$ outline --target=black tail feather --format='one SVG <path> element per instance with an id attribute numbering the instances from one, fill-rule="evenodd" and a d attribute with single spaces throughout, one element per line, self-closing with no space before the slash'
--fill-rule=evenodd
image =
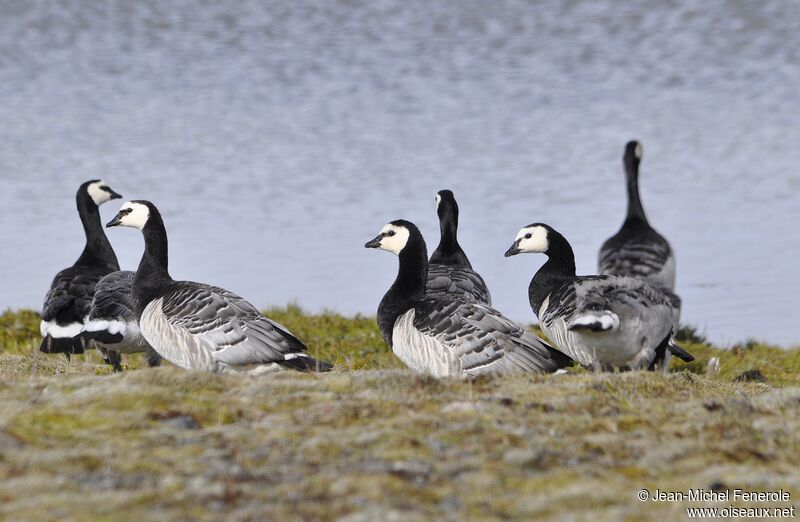
<path id="1" fill-rule="evenodd" d="M 570 357 L 556 349 L 548 346 L 550 349 L 549 351 L 552 359 L 557 363 L 558 369 L 562 369 L 568 367 L 573 367 L 575 364 L 574 360 Z"/>
<path id="2" fill-rule="evenodd" d="M 105 344 L 115 344 L 120 343 L 124 340 L 124 336 L 120 333 L 113 334 L 105 330 L 100 330 L 89 332 L 85 331 L 76 336 L 84 340 L 84 344 L 88 344 L 88 342 L 93 340 Z"/>
<path id="3" fill-rule="evenodd" d="M 694 356 L 687 352 L 679 346 L 672 344 L 669 347 L 670 353 L 685 362 L 691 362 L 695 360 Z"/>
<path id="4" fill-rule="evenodd" d="M 86 342 L 79 337 L 63 337 L 55 338 L 47 334 L 43 339 L 39 349 L 40 352 L 49 354 L 56 353 L 63 353 L 67 355 L 72 354 L 79 354 L 84 353 Z"/>
<path id="5" fill-rule="evenodd" d="M 303 355 L 277 362 L 282 366 L 297 371 L 310 373 L 327 372 L 334 368 L 332 364 L 325 361 L 322 361 L 309 356 L 304 356 Z"/>

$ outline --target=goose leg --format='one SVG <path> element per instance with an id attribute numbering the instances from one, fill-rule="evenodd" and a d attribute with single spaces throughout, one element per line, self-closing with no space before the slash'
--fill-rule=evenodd
<path id="1" fill-rule="evenodd" d="M 122 372 L 123 370 L 121 363 L 121 357 L 120 353 L 116 351 L 108 350 L 106 354 L 106 362 L 112 366 L 115 372 Z"/>
<path id="2" fill-rule="evenodd" d="M 146 358 L 149 367 L 156 367 L 161 365 L 162 359 L 154 350 L 148 349 L 146 354 Z"/>
<path id="3" fill-rule="evenodd" d="M 657 370 L 666 371 L 667 368 L 668 356 L 667 350 L 672 336 L 672 332 L 670 332 L 655 349 L 655 357 L 648 367 L 648 371 L 655 371 Z"/>

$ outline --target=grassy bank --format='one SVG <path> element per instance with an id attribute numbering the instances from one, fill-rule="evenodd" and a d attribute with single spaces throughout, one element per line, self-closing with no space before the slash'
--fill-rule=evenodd
<path id="1" fill-rule="evenodd" d="M 110 374 L 95 354 L 67 360 L 35 353 L 38 342 L 38 316 L 31 312 L 8 312 L 0 316 L 0 519 L 116 519 L 339 519 L 355 520 L 559 518 L 572 516 L 613 519 L 684 518 L 687 503 L 639 502 L 635 496 L 642 488 L 667 490 L 718 487 L 770 490 L 781 488 L 799 496 L 800 350 L 782 350 L 753 342 L 724 352 L 697 339 L 681 343 L 698 358 L 691 364 L 676 363 L 671 374 L 634 373 L 609 375 L 525 376 L 467 381 L 429 379 L 406 372 L 381 341 L 373 319 L 326 314 L 310 315 L 291 307 L 268 312 L 306 341 L 314 355 L 333 361 L 339 367 L 332 374 L 319 376 L 285 373 L 257 378 L 198 374 L 167 367 Z M 766 382 L 736 381 L 737 376 L 756 369 Z M 719 357 L 721 370 L 711 378 L 705 375 L 709 358 Z M 139 358 L 128 361 L 131 370 L 144 366 Z"/>

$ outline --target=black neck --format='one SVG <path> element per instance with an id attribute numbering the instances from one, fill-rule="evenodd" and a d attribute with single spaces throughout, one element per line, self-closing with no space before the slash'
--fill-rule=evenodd
<path id="1" fill-rule="evenodd" d="M 540 308 L 546 297 L 565 283 L 577 277 L 573 250 L 565 238 L 555 231 L 550 231 L 548 235 L 548 260 L 536 273 L 529 284 L 529 301 L 534 313 L 538 315 Z"/>
<path id="2" fill-rule="evenodd" d="M 134 281 L 134 292 L 136 300 L 137 315 L 141 316 L 142 312 L 149 302 L 158 297 L 163 291 L 165 286 L 173 281 L 168 272 L 168 244 L 166 231 L 160 215 L 151 208 L 151 214 L 143 230 L 145 248 Z"/>
<path id="3" fill-rule="evenodd" d="M 430 263 L 440 264 L 454 266 L 465 266 L 472 269 L 470 262 L 457 240 L 458 216 L 457 212 L 449 212 L 445 211 L 440 214 L 440 242 L 430 258 Z"/>
<path id="4" fill-rule="evenodd" d="M 402 314 L 409 310 L 425 293 L 428 269 L 427 252 L 424 242 L 421 237 L 417 238 L 412 235 L 409 239 L 407 245 L 399 254 L 399 265 L 398 274 L 394 282 L 383 298 L 378 309 L 378 322 L 383 338 L 392 347 L 391 336 L 395 321 Z"/>
<path id="5" fill-rule="evenodd" d="M 626 221 L 639 221 L 647 224 L 647 219 L 640 199 L 638 183 L 639 169 L 639 160 L 634 157 L 626 157 L 624 161 L 626 173 L 626 180 L 628 196 L 628 204 Z"/>
<path id="6" fill-rule="evenodd" d="M 101 224 L 99 209 L 89 195 L 82 191 L 75 197 L 79 214 L 84 229 L 86 240 L 86 245 L 75 265 L 99 265 L 107 267 L 112 270 L 120 270 L 117 258 Z"/>

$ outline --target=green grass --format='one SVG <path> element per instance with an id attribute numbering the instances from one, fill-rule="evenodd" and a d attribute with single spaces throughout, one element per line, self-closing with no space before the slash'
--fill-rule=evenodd
<path id="1" fill-rule="evenodd" d="M 404 368 L 382 340 L 374 318 L 365 316 L 346 317 L 331 311 L 315 314 L 307 314 L 296 304 L 264 310 L 266 315 L 284 325 L 307 344 L 311 355 L 332 362 L 339 368 L 355 370 Z M 688 365 L 673 358 L 672 371 L 685 371 L 705 375 L 710 358 L 715 357 L 720 361 L 719 379 L 729 381 L 746 371 L 759 370 L 773 386 L 800 385 L 800 349 L 787 350 L 751 340 L 729 349 L 720 349 L 708 343 L 691 328 L 683 326 L 678 336 L 678 343 L 695 356 L 696 360 Z M 40 342 L 38 313 L 28 310 L 3 312 L 0 316 L 0 354 L 29 355 L 35 353 Z M 94 373 L 107 373 L 100 356 L 91 350 L 86 355 L 73 358 L 98 365 Z M 147 366 L 142 356 L 125 357 L 124 364 L 129 370 Z M 63 365 L 55 365 L 54 371 L 67 371 Z M 0 369 L 0 375 L 11 369 Z"/>
<path id="2" fill-rule="evenodd" d="M 298 305 L 290 305 L 286 307 L 267 309 L 264 314 L 289 328 L 296 336 L 304 341 L 314 356 L 354 370 L 399 368 L 403 366 L 387 347 L 380 334 L 374 317 L 361 316 L 345 317 L 334 312 L 326 311 L 321 314 L 306 314 Z"/>
<path id="3" fill-rule="evenodd" d="M 675 363 L 669 375 L 640 372 L 554 376 L 521 375 L 496 379 L 437 380 L 405 371 L 384 344 L 372 317 L 347 318 L 331 312 L 309 315 L 294 306 L 267 311 L 307 343 L 312 354 L 337 364 L 331 374 L 311 375 L 288 372 L 257 377 L 186 372 L 170 366 L 149 370 L 139 356 L 125 360 L 131 371 L 112 375 L 95 353 L 67 359 L 38 353 L 38 314 L 27 311 L 0 314 L 0 520 L 270 519 L 275 520 L 459 520 L 604 519 L 608 520 L 685 519 L 686 503 L 638 502 L 639 489 L 683 490 L 716 486 L 762 490 L 789 489 L 794 503 L 800 492 L 800 386 L 800 352 L 750 342 L 731 350 L 716 349 L 697 336 L 681 344 L 698 358 L 693 364 Z M 768 382 L 733 382 L 743 371 L 758 369 Z M 720 373 L 706 376 L 707 361 L 719 357 Z"/>

